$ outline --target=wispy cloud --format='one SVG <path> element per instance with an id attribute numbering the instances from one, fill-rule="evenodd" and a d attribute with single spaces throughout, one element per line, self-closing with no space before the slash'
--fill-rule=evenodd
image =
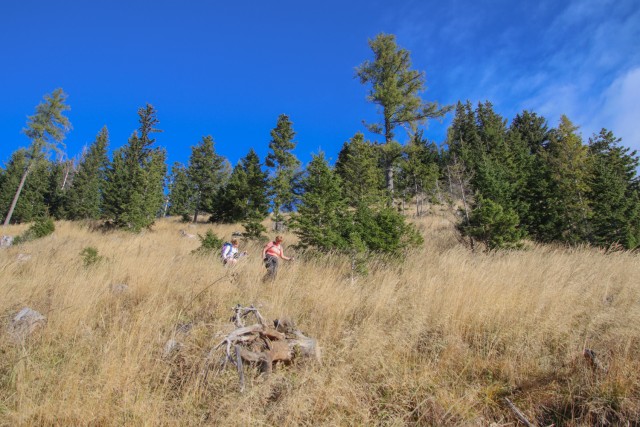
<path id="1" fill-rule="evenodd" d="M 623 139 L 625 145 L 640 149 L 640 139 L 633 125 L 639 115 L 640 83 L 640 3 L 635 0 L 572 0 L 568 2 L 545 0 L 525 5 L 515 5 L 507 1 L 477 2 L 455 0 L 444 5 L 433 5 L 422 9 L 419 2 L 407 3 L 397 20 L 399 43 L 411 49 L 418 62 L 435 71 L 445 88 L 433 88 L 444 100 L 469 99 L 473 102 L 488 100 L 494 103 L 497 110 L 510 118 L 523 109 L 535 111 L 545 116 L 554 126 L 563 113 L 580 127 L 585 138 L 605 126 Z"/>

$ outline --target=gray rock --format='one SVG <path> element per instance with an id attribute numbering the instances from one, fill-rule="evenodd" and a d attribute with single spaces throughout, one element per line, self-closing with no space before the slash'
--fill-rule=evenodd
<path id="1" fill-rule="evenodd" d="M 34 310 L 28 307 L 25 307 L 13 318 L 9 326 L 8 331 L 11 337 L 16 341 L 21 342 L 36 330 L 45 325 L 46 321 L 46 317 Z"/>
<path id="2" fill-rule="evenodd" d="M 169 359 L 181 349 L 183 345 L 181 343 L 174 339 L 169 339 L 165 344 L 162 357 L 164 359 Z"/>
<path id="3" fill-rule="evenodd" d="M 26 262 L 30 260 L 32 256 L 33 255 L 29 254 L 20 253 L 19 255 L 18 253 L 16 260 L 19 262 Z"/>
<path id="4" fill-rule="evenodd" d="M 4 235 L 0 237 L 0 248 L 3 247 L 7 247 L 12 246 L 14 239 L 14 237 L 12 236 Z"/>
<path id="5" fill-rule="evenodd" d="M 115 294 L 122 294 L 128 292 L 129 288 L 128 285 L 124 284 L 112 284 L 111 287 L 111 291 Z"/>

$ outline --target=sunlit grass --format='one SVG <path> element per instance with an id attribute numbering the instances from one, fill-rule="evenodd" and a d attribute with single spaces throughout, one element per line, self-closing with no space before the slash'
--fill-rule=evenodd
<path id="1" fill-rule="evenodd" d="M 352 280 L 349 261 L 336 257 L 283 263 L 277 282 L 262 284 L 261 244 L 240 245 L 251 254 L 234 269 L 224 269 L 216 255 L 194 256 L 200 240 L 182 237 L 180 230 L 203 235 L 209 228 L 226 241 L 238 226 L 186 225 L 173 218 L 159 221 L 152 231 L 136 235 L 125 232 L 100 233 L 76 223 L 58 222 L 52 236 L 0 251 L 0 425 L 406 425 L 460 425 L 516 422 L 502 400 L 508 396 L 534 423 L 575 425 L 618 424 L 640 420 L 640 264 L 638 255 L 624 252 L 606 255 L 597 250 L 536 246 L 523 252 L 471 253 L 457 242 L 449 217 L 443 214 L 417 220 L 426 245 L 409 253 L 403 263 L 374 262 L 368 275 Z M 323 362 L 278 368 L 269 379 L 250 374 L 247 392 L 239 394 L 236 370 L 210 371 L 206 384 L 201 376 L 205 355 L 223 334 L 231 330 L 231 306 L 254 304 L 268 320 L 288 315 L 307 335 L 320 340 Z M 47 316 L 47 325 L 22 344 L 12 342 L 5 330 L 12 317 L 25 305 Z M 582 357 L 583 348 L 595 350 L 608 371 L 593 372 Z M 175 336 L 184 344 L 177 357 L 167 361 L 161 357 L 166 340 Z M 81 253 L 87 247 L 95 248 L 103 259 L 86 266 Z M 176 336 L 177 325 L 191 324 L 189 335 Z M 28 226 L 10 226 L 2 234 L 19 234 Z M 295 237 L 285 233 L 286 244 L 295 243 Z M 19 254 L 32 255 L 27 261 L 18 261 Z M 125 292 L 114 291 L 116 285 L 127 285 Z"/>

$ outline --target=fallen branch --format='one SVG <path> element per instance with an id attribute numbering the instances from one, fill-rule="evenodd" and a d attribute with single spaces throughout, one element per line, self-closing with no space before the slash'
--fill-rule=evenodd
<path id="1" fill-rule="evenodd" d="M 505 397 L 504 400 L 507 405 L 518 419 L 526 426 L 529 427 L 535 427 L 535 425 L 528 421 L 528 420 L 525 416 L 509 399 Z"/>

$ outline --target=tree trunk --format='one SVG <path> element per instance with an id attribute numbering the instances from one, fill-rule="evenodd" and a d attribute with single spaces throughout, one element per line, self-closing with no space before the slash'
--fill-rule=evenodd
<path id="1" fill-rule="evenodd" d="M 386 178 L 387 190 L 388 190 L 390 194 L 392 199 L 393 199 L 394 191 L 394 179 L 393 166 L 394 165 L 390 164 L 387 167 L 386 174 Z"/>
<path id="2" fill-rule="evenodd" d="M 29 163 L 22 176 L 19 186 L 13 199 L 6 217 L 3 226 L 9 225 L 11 218 L 21 192 L 25 183 L 26 179 L 31 167 L 31 163 Z"/>

